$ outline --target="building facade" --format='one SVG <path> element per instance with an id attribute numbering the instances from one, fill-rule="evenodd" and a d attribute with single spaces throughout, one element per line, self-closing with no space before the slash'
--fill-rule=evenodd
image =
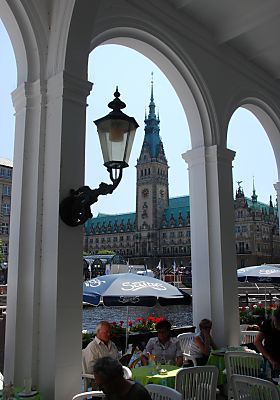
<path id="1" fill-rule="evenodd" d="M 2 250 L 4 257 L 4 261 L 7 262 L 8 260 L 8 252 L 9 236 L 10 220 L 11 200 L 12 178 L 13 163 L 8 159 L 0 158 L 0 240 L 2 244 Z"/>
<path id="2" fill-rule="evenodd" d="M 173 264 L 175 259 L 176 265 L 191 265 L 191 248 L 190 205 L 189 196 L 182 196 L 174 198 L 169 198 L 168 165 L 160 135 L 160 122 L 159 117 L 156 113 L 152 83 L 148 117 L 145 114 L 145 133 L 142 148 L 136 166 L 136 212 L 115 215 L 101 214 L 87 221 L 84 228 L 84 251 L 90 253 L 105 249 L 127 256 L 132 264 L 146 263 L 150 268 L 158 265 L 159 260 L 168 268 Z M 240 183 L 234 199 L 235 217 L 236 261 L 237 267 L 265 263 L 280 262 L 280 251 L 278 209 L 277 204 L 274 208 L 270 197 L 269 204 L 258 202 L 254 184 L 251 198 L 245 197 Z"/>
<path id="3" fill-rule="evenodd" d="M 254 186 L 251 198 L 246 198 L 240 185 L 236 193 L 234 204 L 235 212 L 235 232 L 236 244 L 237 266 L 240 267 L 251 265 L 258 265 L 262 263 L 279 263 L 280 257 L 279 226 L 277 207 L 274 207 L 270 196 L 269 204 L 258 202 L 256 192 Z"/>

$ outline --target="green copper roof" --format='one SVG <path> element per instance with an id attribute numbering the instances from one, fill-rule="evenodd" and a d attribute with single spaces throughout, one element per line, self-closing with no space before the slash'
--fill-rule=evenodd
<path id="1" fill-rule="evenodd" d="M 186 208 L 187 206 L 187 211 L 189 211 L 189 196 L 181 196 L 179 197 L 170 198 L 169 201 L 169 208 L 167 209 L 182 208 Z"/>
<path id="2" fill-rule="evenodd" d="M 134 230 L 135 218 L 135 213 L 116 214 L 110 215 L 112 214 L 105 214 L 101 213 L 97 215 L 97 216 L 86 221 L 85 225 L 85 229 L 87 234 L 92 233 L 90 232 L 96 233 L 95 231 L 99 229 L 102 230 L 102 227 L 108 229 L 109 225 L 111 228 L 111 233 L 115 232 L 120 232 L 122 228 L 124 232 L 128 230 L 128 225 L 130 225 L 130 230 Z M 103 233 L 101 231 L 97 233 Z"/>
<path id="3" fill-rule="evenodd" d="M 266 204 L 262 202 L 256 201 L 252 201 L 252 199 L 245 197 L 246 203 L 247 201 L 248 207 L 249 207 L 253 209 L 254 208 L 267 213 L 268 215 L 272 208 L 274 212 L 274 215 L 278 215 L 278 208 L 273 206 L 272 207 L 268 204 Z"/>
<path id="4" fill-rule="evenodd" d="M 129 232 L 135 231 L 136 229 L 135 225 L 136 213 L 117 214 L 113 215 L 100 213 L 97 217 L 92 218 L 85 223 L 85 228 L 86 234 L 94 233 L 93 234 Z M 164 210 L 161 226 L 163 228 L 185 226 L 190 221 L 188 221 L 190 210 L 190 200 L 189 196 L 180 196 L 180 197 L 169 198 L 169 207 Z M 257 209 L 268 214 L 273 209 L 275 217 L 278 213 L 277 207 L 271 207 L 267 204 L 260 202 L 253 202 L 250 198 L 244 197 L 248 205 L 248 207 Z"/>
<path id="5" fill-rule="evenodd" d="M 189 200 L 189 196 L 179 196 L 181 197 L 170 198 L 169 201 L 169 207 L 164 210 L 164 216 L 162 222 L 162 227 L 186 225 L 186 219 L 188 216 L 190 211 Z"/>

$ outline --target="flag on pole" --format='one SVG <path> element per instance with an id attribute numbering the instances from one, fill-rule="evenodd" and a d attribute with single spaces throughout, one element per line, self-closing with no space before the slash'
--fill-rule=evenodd
<path id="1" fill-rule="evenodd" d="M 176 262 L 174 259 L 173 266 L 173 272 L 175 275 L 176 271 Z"/>
<path id="2" fill-rule="evenodd" d="M 105 271 L 105 275 L 109 275 L 111 271 L 111 265 L 110 264 L 106 264 Z"/>
<path id="3" fill-rule="evenodd" d="M 89 272 L 89 278 L 91 281 L 92 277 L 92 264 L 89 264 L 88 268 Z"/>
<path id="4" fill-rule="evenodd" d="M 176 286 L 176 261 L 174 260 L 173 264 L 173 268 L 174 280 L 174 286 Z"/>
<path id="5" fill-rule="evenodd" d="M 162 275 L 161 270 L 162 269 L 161 266 L 161 259 L 158 264 L 157 268 L 159 271 L 159 279 L 161 280 L 162 279 Z"/>

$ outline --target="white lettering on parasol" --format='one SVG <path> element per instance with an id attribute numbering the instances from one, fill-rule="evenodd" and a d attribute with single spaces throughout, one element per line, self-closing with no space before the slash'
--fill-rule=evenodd
<path id="1" fill-rule="evenodd" d="M 91 281 L 87 281 L 83 284 L 85 284 L 85 286 L 90 287 L 97 287 L 101 285 L 103 283 L 107 283 L 104 281 L 100 280 L 96 278 L 97 279 L 92 279 Z"/>
<path id="2" fill-rule="evenodd" d="M 272 280 L 272 278 L 268 277 L 261 277 L 257 280 L 260 282 L 271 282 Z"/>
<path id="3" fill-rule="evenodd" d="M 118 300 L 119 302 L 124 304 L 128 303 L 132 303 L 135 304 L 139 302 L 140 300 L 141 299 L 137 296 L 133 296 L 129 297 L 120 296 L 119 300 Z"/>
<path id="4" fill-rule="evenodd" d="M 135 281 L 133 282 L 124 282 L 123 281 L 121 290 L 126 291 L 136 291 L 141 290 L 147 288 L 151 288 L 160 291 L 164 291 L 167 289 L 166 288 L 163 284 L 159 283 L 154 283 L 142 281 Z"/>
<path id="5" fill-rule="evenodd" d="M 267 269 L 265 270 L 259 270 L 259 273 L 262 275 L 268 275 L 272 274 L 276 272 L 277 274 L 279 271 L 280 270 L 272 269 Z"/>

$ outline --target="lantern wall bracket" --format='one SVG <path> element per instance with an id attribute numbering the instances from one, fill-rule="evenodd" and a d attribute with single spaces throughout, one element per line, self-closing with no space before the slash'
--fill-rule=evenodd
<path id="1" fill-rule="evenodd" d="M 98 188 L 92 189 L 88 186 L 81 186 L 78 190 L 70 189 L 70 195 L 61 202 L 59 210 L 62 221 L 69 226 L 73 227 L 81 225 L 85 223 L 87 219 L 92 218 L 90 206 L 98 201 L 98 196 L 103 195 L 112 194 L 113 192 L 119 184 L 122 178 L 122 168 L 118 169 L 114 169 L 109 166 L 107 169 L 109 173 L 112 184 L 108 184 L 103 182 L 102 181 Z"/>

